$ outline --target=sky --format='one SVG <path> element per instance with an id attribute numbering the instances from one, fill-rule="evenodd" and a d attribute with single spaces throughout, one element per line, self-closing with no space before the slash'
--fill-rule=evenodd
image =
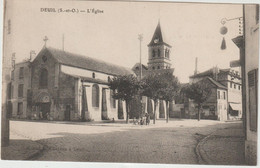
<path id="1" fill-rule="evenodd" d="M 223 25 L 220 22 L 222 18 L 233 19 L 231 18 L 242 17 L 242 5 L 238 4 L 217 4 L 195 3 L 151 2 L 118 2 L 114 1 L 110 2 L 100 1 L 96 2 L 90 1 L 44 1 L 22 0 L 11 0 L 7 10 L 9 14 L 7 18 L 11 20 L 11 38 L 4 43 L 11 43 L 12 45 L 10 53 L 16 52 L 16 62 L 20 62 L 25 59 L 29 58 L 30 51 L 34 50 L 37 55 L 44 45 L 43 37 L 48 36 L 47 47 L 62 49 L 62 37 L 64 33 L 64 45 L 65 51 L 84 55 L 126 67 L 131 68 L 139 61 L 140 55 L 140 46 L 138 38 L 138 34 L 143 34 L 143 39 L 141 47 L 142 55 L 142 63 L 147 64 L 148 60 L 148 44 L 152 38 L 154 32 L 159 20 L 163 35 L 164 41 L 172 46 L 170 59 L 174 69 L 174 73 L 182 83 L 188 82 L 189 76 L 194 73 L 195 65 L 195 58 L 198 57 L 198 71 L 202 72 L 214 66 L 222 68 L 229 68 L 229 61 L 239 59 L 239 50 L 236 45 L 231 40 L 239 35 L 239 20 L 228 21 L 225 25 L 228 29 L 227 35 L 220 35 L 220 29 Z M 68 12 L 57 12 L 60 8 L 82 10 L 92 9 L 104 11 L 98 14 L 83 12 L 76 13 Z M 227 48 L 225 51 L 220 49 L 223 36 L 225 37 Z M 56 12 L 41 12 L 41 8 L 55 8 Z"/>

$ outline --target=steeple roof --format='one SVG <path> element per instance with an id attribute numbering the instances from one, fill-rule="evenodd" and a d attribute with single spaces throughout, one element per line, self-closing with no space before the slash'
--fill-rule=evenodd
<path id="1" fill-rule="evenodd" d="M 168 46 L 171 47 L 171 46 L 163 41 L 163 37 L 161 29 L 160 22 L 158 22 L 158 24 L 156 28 L 153 36 L 151 42 L 147 45 L 150 46 L 155 45 L 159 45 L 163 44 Z"/>

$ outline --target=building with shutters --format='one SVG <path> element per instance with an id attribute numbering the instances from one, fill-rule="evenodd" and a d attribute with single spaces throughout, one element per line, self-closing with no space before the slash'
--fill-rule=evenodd
<path id="1" fill-rule="evenodd" d="M 222 94 L 224 95 L 219 97 L 222 99 L 225 98 L 227 101 L 227 106 L 223 105 L 219 104 L 221 105 L 216 106 L 215 110 L 216 112 L 220 109 L 227 111 L 223 113 L 227 116 L 220 117 L 222 118 L 219 117 L 220 120 L 240 120 L 242 117 L 242 86 L 241 73 L 237 70 L 232 69 L 234 68 L 221 69 L 217 67 L 214 67 L 210 69 L 203 72 L 194 74 L 195 75 L 190 76 L 190 83 L 198 82 L 199 81 L 205 78 L 209 78 L 218 88 L 224 88 L 226 89 L 225 94 L 223 90 L 218 92 L 221 96 L 222 92 L 224 93 Z M 215 99 L 216 101 L 219 99 L 217 95 L 215 95 Z"/>
<path id="2" fill-rule="evenodd" d="M 258 116 L 258 80 L 259 58 L 259 4 L 243 4 L 243 19 L 244 25 L 243 29 L 244 31 L 244 35 L 238 36 L 231 40 L 237 45 L 240 50 L 240 59 L 235 61 L 231 61 L 231 65 L 236 66 L 240 66 L 242 71 L 242 92 L 243 100 L 242 98 L 243 116 L 243 123 L 245 135 L 245 160 L 247 164 L 252 165 L 257 165 L 257 138 Z"/>
<path id="3" fill-rule="evenodd" d="M 11 112 L 10 117 L 17 118 L 22 118 L 24 119 L 30 117 L 31 107 L 27 100 L 30 99 L 29 91 L 31 88 L 31 63 L 29 59 L 28 61 L 24 61 L 15 65 L 15 67 L 11 72 L 11 83 L 9 84 L 10 88 L 9 96 L 9 103 L 10 101 L 9 107 Z"/>
<path id="4" fill-rule="evenodd" d="M 234 39 L 239 48 L 241 52 L 240 57 L 240 61 L 243 72 L 244 77 L 243 84 L 243 97 L 245 97 L 243 104 L 243 109 L 245 112 L 245 137 L 246 135 L 245 144 L 245 159 L 248 165 L 257 165 L 257 144 L 258 110 L 258 80 L 259 58 L 259 4 L 256 5 L 252 4 L 247 4 L 243 5 L 244 17 L 244 37 L 238 37 Z"/>
<path id="5" fill-rule="evenodd" d="M 124 102 L 112 99 L 113 91 L 108 88 L 108 81 L 115 76 L 120 75 L 126 75 L 133 74 L 131 69 L 107 63 L 103 61 L 80 55 L 67 52 L 61 50 L 48 47 L 44 47 L 42 49 L 33 61 L 16 64 L 14 72 L 14 79 L 12 83 L 12 104 L 13 108 L 12 112 L 12 116 L 21 118 L 59 120 L 92 120 L 96 121 L 113 119 L 116 120 L 125 118 L 125 106 Z"/>
<path id="6" fill-rule="evenodd" d="M 227 120 L 228 116 L 228 91 L 227 87 L 213 79 L 213 78 L 206 76 L 202 77 L 202 75 L 200 79 L 198 79 L 199 73 L 197 77 L 194 76 L 190 77 L 190 84 L 192 83 L 203 82 L 201 81 L 206 82 L 211 89 L 211 93 L 207 99 L 204 103 L 202 103 L 200 111 L 201 115 L 201 119 L 211 119 L 223 121 Z M 198 112 L 198 107 L 196 103 L 195 102 L 194 104 L 192 100 L 188 100 L 190 101 L 187 101 L 188 105 L 184 105 L 188 108 L 185 109 L 185 114 L 191 118 L 197 118 Z"/>

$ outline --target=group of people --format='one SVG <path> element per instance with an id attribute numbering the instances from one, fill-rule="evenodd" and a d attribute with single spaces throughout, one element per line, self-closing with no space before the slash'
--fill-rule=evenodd
<path id="1" fill-rule="evenodd" d="M 51 118 L 49 113 L 46 113 L 46 115 L 43 115 L 43 113 L 41 110 L 39 113 L 39 119 L 42 120 L 47 120 L 45 119 L 50 120 L 52 120 L 52 118 Z"/>
<path id="2" fill-rule="evenodd" d="M 150 123 L 150 116 L 147 112 L 145 115 L 140 117 L 139 120 L 134 120 L 134 124 L 147 125 L 151 124 Z"/>

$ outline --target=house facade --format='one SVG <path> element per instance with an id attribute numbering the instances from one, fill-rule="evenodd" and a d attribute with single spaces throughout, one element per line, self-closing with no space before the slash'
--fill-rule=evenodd
<path id="1" fill-rule="evenodd" d="M 220 83 L 209 77 L 205 77 L 199 80 L 195 79 L 196 80 L 192 80 L 195 78 L 190 78 L 190 84 L 200 82 L 206 82 L 211 89 L 211 92 L 209 96 L 206 101 L 202 103 L 200 111 L 201 115 L 201 119 L 211 119 L 223 121 L 227 120 L 227 111 L 228 106 L 227 91 L 227 87 L 226 87 Z M 198 108 L 197 104 L 192 101 L 194 100 L 187 100 L 189 101 L 185 101 L 185 112 L 188 117 L 193 118 L 197 118 L 198 116 Z"/>
<path id="2" fill-rule="evenodd" d="M 227 100 L 228 104 L 226 108 L 227 112 L 227 117 L 223 117 L 221 118 L 226 118 L 228 120 L 240 120 L 242 117 L 242 84 L 241 75 L 240 71 L 231 68 L 225 69 L 221 69 L 217 67 L 213 67 L 213 68 L 203 72 L 195 74 L 191 76 L 190 77 L 190 81 L 191 83 L 200 81 L 201 80 L 205 78 L 210 78 L 215 83 L 219 86 L 223 86 L 226 88 L 227 92 L 225 96 Z"/>
<path id="3" fill-rule="evenodd" d="M 31 87 L 31 64 L 30 60 L 29 60 L 16 64 L 15 63 L 15 68 L 12 70 L 11 75 L 10 92 L 9 99 L 11 104 L 10 105 L 11 112 L 10 117 L 15 118 L 25 119 L 29 117 L 30 116 L 31 108 L 30 104 L 28 104 L 28 99 L 30 99 L 30 95 L 29 95 Z"/>
<path id="4" fill-rule="evenodd" d="M 44 47 L 33 61 L 29 63 L 28 69 L 24 68 L 24 80 L 18 79 L 17 73 L 16 71 L 20 71 L 20 66 L 18 63 L 15 69 L 15 79 L 12 83 L 16 88 L 24 84 L 23 99 L 19 98 L 18 91 L 14 91 L 14 98 L 18 98 L 17 100 L 13 101 L 13 106 L 18 107 L 13 109 L 13 114 L 18 114 L 19 104 L 22 100 L 23 102 L 23 118 L 56 120 L 92 120 L 97 121 L 113 119 L 116 120 L 125 118 L 125 102 L 112 99 L 113 91 L 109 89 L 108 84 L 109 80 L 115 76 L 120 75 L 127 75 L 132 74 L 131 70 L 126 68 L 103 62 L 92 58 L 79 55 L 48 47 Z M 26 83 L 22 83 L 23 80 Z"/>
<path id="5" fill-rule="evenodd" d="M 232 38 L 233 42 L 237 45 L 240 50 L 240 59 L 236 61 L 231 62 L 231 64 L 236 63 L 235 66 L 241 67 L 242 71 L 242 81 L 243 79 L 242 86 L 242 92 L 243 100 L 242 98 L 243 110 L 243 124 L 245 136 L 245 158 L 246 164 L 251 165 L 257 165 L 257 147 L 258 141 L 257 143 L 258 111 L 258 86 L 259 52 L 259 4 L 243 4 L 243 20 L 244 24 L 243 31 L 244 29 L 244 34 L 233 39 Z"/>

